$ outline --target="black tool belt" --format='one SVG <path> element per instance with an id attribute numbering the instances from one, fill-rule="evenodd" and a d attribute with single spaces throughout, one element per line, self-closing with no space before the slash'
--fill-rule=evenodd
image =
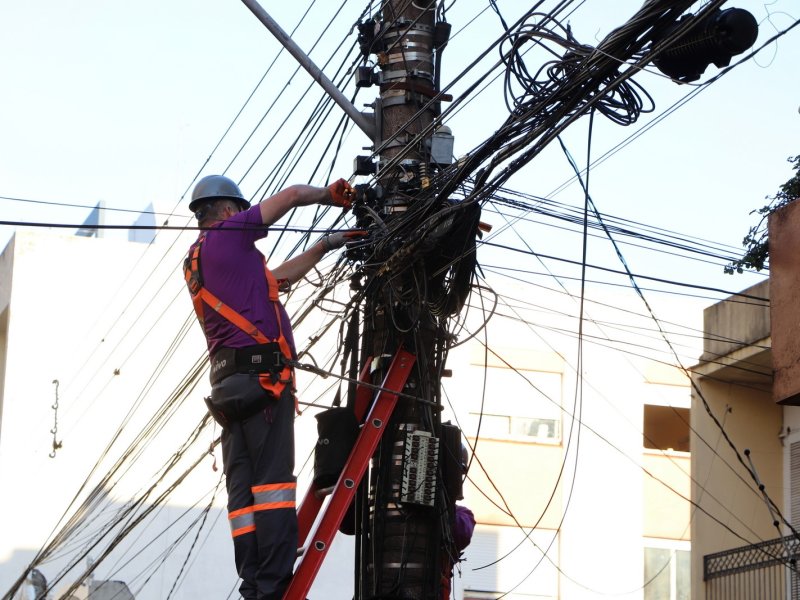
<path id="1" fill-rule="evenodd" d="M 210 380 L 212 385 L 235 373 L 249 373 L 258 374 L 267 372 L 277 376 L 284 368 L 290 357 L 284 357 L 277 342 L 257 345 L 241 348 L 223 348 L 211 356 Z"/>

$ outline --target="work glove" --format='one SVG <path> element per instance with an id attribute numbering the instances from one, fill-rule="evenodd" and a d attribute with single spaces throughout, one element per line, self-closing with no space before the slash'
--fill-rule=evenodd
<path id="1" fill-rule="evenodd" d="M 355 198 L 355 191 L 351 185 L 344 179 L 339 179 L 328 186 L 330 194 L 330 204 L 334 206 L 340 207 L 346 210 L 352 208 L 352 203 Z"/>
<path id="2" fill-rule="evenodd" d="M 347 243 L 363 237 L 367 235 L 367 231 L 363 230 L 343 230 L 323 236 L 321 241 L 326 252 L 341 248 Z"/>

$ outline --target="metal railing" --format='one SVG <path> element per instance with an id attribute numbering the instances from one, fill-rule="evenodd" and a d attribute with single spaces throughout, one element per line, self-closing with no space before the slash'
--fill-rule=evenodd
<path id="1" fill-rule="evenodd" d="M 784 537 L 704 556 L 705 600 L 800 600 L 800 583 L 797 560 L 800 556 L 800 541 L 794 537 Z"/>

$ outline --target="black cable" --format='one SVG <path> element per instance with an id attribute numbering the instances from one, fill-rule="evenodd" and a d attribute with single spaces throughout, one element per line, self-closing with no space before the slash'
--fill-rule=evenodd
<path id="1" fill-rule="evenodd" d="M 770 299 L 739 292 L 731 291 L 713 287 L 689 283 L 637 274 L 632 274 L 636 278 L 690 288 L 716 292 L 732 296 L 764 302 L 768 302 Z M 485 245 L 523 254 L 527 254 L 539 257 L 575 265 L 580 265 L 580 261 L 576 261 L 568 259 L 520 249 L 500 244 L 488 242 L 482 242 L 481 245 Z M 626 275 L 626 272 L 596 265 L 588 264 L 587 267 L 593 269 L 616 274 Z"/>
<path id="2" fill-rule="evenodd" d="M 482 267 L 485 271 L 505 276 L 520 282 L 528 283 L 530 281 L 520 276 L 522 275 L 533 276 L 541 276 L 547 278 L 557 277 L 551 271 L 536 271 L 528 269 L 509 266 L 505 265 L 483 264 Z M 674 295 L 689 298 L 693 298 L 716 301 L 721 299 L 717 296 L 685 293 L 686 292 L 663 289 L 641 287 L 643 291 L 661 294 Z M 586 279 L 588 283 L 611 287 L 623 287 L 629 289 L 630 285 L 595 279 Z M 731 302 L 737 304 L 744 304 L 758 306 L 762 306 L 762 303 L 751 302 L 746 300 L 740 300 L 733 298 Z M 578 281 L 577 277 L 566 275 L 561 273 L 557 275 L 558 279 Z M 519 273 L 520 277 L 513 277 L 507 273 Z"/>
<path id="3" fill-rule="evenodd" d="M 5 196 L 0 196 L 0 200 L 5 200 L 42 205 L 59 207 L 60 208 L 77 208 L 93 210 L 99 210 L 105 212 L 115 212 L 139 214 L 145 214 L 168 217 L 175 216 L 171 213 L 166 213 L 147 210 L 142 210 L 115 208 L 97 205 L 92 206 L 90 205 L 77 204 L 64 202 L 37 200 Z"/>

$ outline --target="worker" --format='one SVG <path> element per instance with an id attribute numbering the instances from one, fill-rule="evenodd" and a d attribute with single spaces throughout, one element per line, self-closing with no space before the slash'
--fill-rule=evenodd
<path id="1" fill-rule="evenodd" d="M 468 507 L 454 503 L 451 524 L 452 543 L 444 555 L 443 562 L 443 571 L 441 582 L 442 600 L 449 600 L 452 592 L 452 584 L 453 570 L 456 564 L 462 561 L 462 551 L 470 544 L 476 523 L 473 512 Z M 459 463 L 462 479 L 466 478 L 469 463 L 467 448 L 462 443 Z M 456 500 L 463 500 L 463 493 Z"/>
<path id="2" fill-rule="evenodd" d="M 364 232 L 343 231 L 326 235 L 305 251 L 270 271 L 255 242 L 267 235 L 268 228 L 293 208 L 316 204 L 350 208 L 354 191 L 343 178 L 326 187 L 293 184 L 252 208 L 236 184 L 225 176 L 211 175 L 200 180 L 194 188 L 189 207 L 202 229 L 185 262 L 185 275 L 199 321 L 206 337 L 210 361 L 211 396 L 205 400 L 213 417 L 222 425 L 221 443 L 236 567 L 242 582 L 239 589 L 244 600 L 280 600 L 291 577 L 297 549 L 294 461 L 294 375 L 289 361 L 297 358 L 288 315 L 278 298 L 278 290 L 298 281 L 327 253 Z"/>

